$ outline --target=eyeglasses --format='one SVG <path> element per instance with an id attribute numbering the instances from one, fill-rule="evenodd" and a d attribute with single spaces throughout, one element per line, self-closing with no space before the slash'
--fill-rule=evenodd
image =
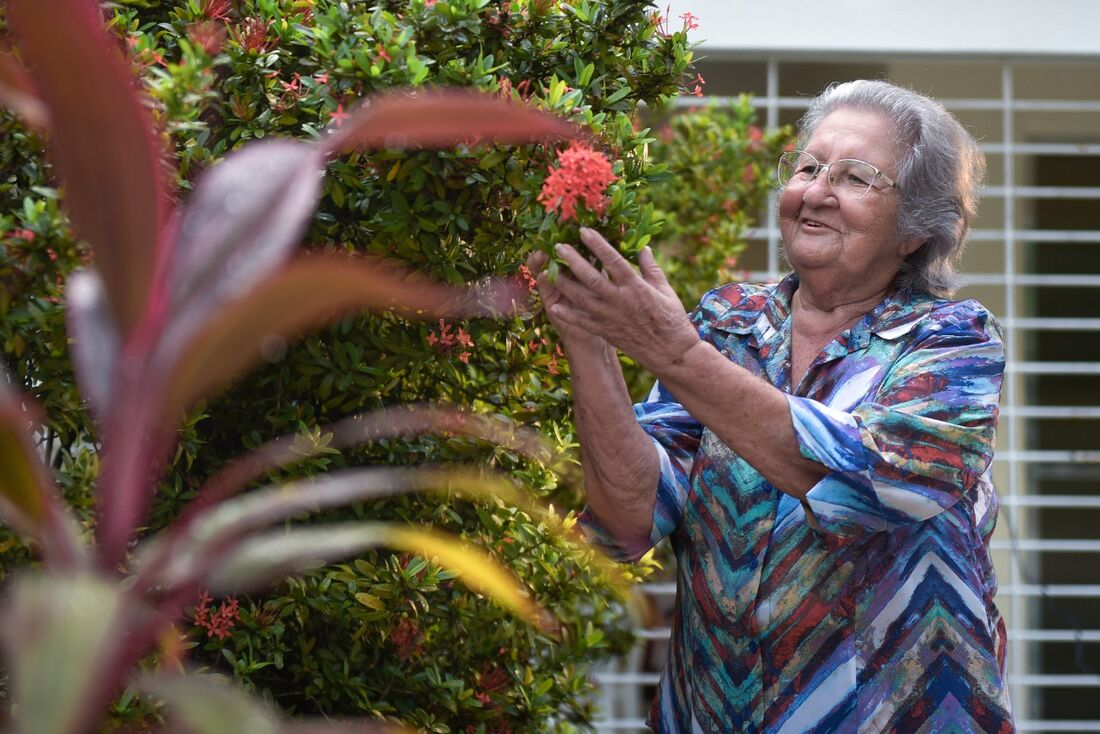
<path id="1" fill-rule="evenodd" d="M 864 161 L 853 159 L 844 159 L 835 161 L 829 164 L 822 164 L 812 155 L 804 151 L 795 151 L 784 152 L 779 159 L 777 169 L 777 177 L 781 186 L 807 187 L 822 171 L 828 170 L 826 179 L 833 193 L 840 198 L 852 200 L 864 197 L 874 186 L 876 179 L 880 179 L 890 187 L 897 187 L 896 182 L 876 167 Z"/>

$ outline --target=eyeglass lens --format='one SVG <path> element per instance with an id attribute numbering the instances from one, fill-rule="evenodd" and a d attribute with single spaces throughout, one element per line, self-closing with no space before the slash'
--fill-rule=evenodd
<path id="1" fill-rule="evenodd" d="M 806 186 L 825 169 L 828 182 L 835 194 L 855 198 L 862 197 L 869 191 L 876 175 L 876 170 L 870 164 L 852 159 L 839 160 L 827 165 L 822 164 L 810 154 L 799 151 L 789 151 L 781 156 L 777 172 L 780 185 Z"/>

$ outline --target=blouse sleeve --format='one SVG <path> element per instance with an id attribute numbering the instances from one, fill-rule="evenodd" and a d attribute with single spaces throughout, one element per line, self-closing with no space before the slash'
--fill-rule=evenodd
<path id="1" fill-rule="evenodd" d="M 656 448 L 660 467 L 653 521 L 648 542 L 632 547 L 623 546 L 601 526 L 589 507 L 579 516 L 579 523 L 589 539 L 601 547 L 610 557 L 623 562 L 636 560 L 679 526 L 690 490 L 692 470 L 703 432 L 703 425 L 688 413 L 675 397 L 658 381 L 653 387 L 646 400 L 633 406 L 635 417 Z M 733 284 L 706 293 L 690 317 L 702 339 L 714 343 L 717 337 L 711 326 L 717 315 L 729 310 L 729 299 L 738 300 L 742 294 L 741 286 Z"/>
<path id="2" fill-rule="evenodd" d="M 911 347 L 891 366 L 873 402 L 861 404 L 848 413 L 807 398 L 787 397 L 801 454 L 831 470 L 808 493 L 806 500 L 824 532 L 845 538 L 927 520 L 950 508 L 976 484 L 992 462 L 999 396 L 1004 369 L 1004 350 L 999 328 L 985 310 L 972 301 L 963 303 L 946 318 L 925 318 L 930 324 L 919 326 Z"/>

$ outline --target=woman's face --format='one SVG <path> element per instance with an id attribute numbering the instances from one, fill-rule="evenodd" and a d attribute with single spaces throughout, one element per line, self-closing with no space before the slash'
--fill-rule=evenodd
<path id="1" fill-rule="evenodd" d="M 900 240 L 896 233 L 899 199 L 897 190 L 880 180 L 860 199 L 838 198 L 829 186 L 826 173 L 822 172 L 806 187 L 787 186 L 780 194 L 779 217 L 787 257 L 795 271 L 804 279 L 818 273 L 830 276 L 830 282 L 880 289 L 889 287 L 902 260 L 920 246 L 920 239 Z M 820 123 L 804 148 L 821 163 L 828 164 L 841 159 L 857 159 L 869 163 L 896 181 L 899 156 L 894 142 L 895 132 L 889 119 L 879 113 L 856 109 L 842 108 L 831 113 Z"/>

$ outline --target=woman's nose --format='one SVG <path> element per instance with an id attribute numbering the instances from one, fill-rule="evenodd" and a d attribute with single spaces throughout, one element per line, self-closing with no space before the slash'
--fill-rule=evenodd
<path id="1" fill-rule="evenodd" d="M 803 192 L 803 199 L 812 204 L 826 203 L 831 200 L 835 202 L 836 198 L 831 186 L 828 181 L 829 172 L 824 170 L 819 172 L 817 176 L 809 182 Z"/>

